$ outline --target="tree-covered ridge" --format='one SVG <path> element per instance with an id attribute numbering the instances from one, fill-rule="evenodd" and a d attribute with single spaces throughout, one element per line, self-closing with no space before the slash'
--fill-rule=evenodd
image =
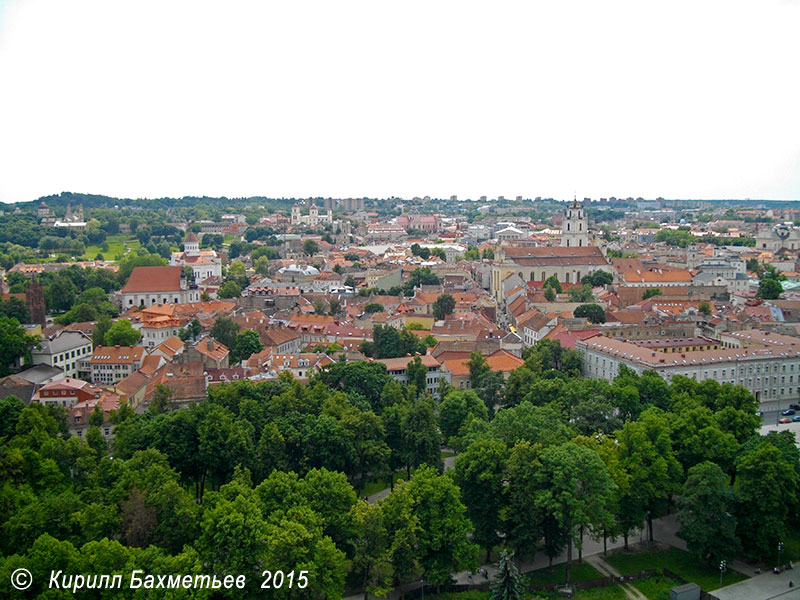
<path id="1" fill-rule="evenodd" d="M 580 355 L 547 341 L 525 352 L 525 364 L 497 389 L 447 390 L 438 407 L 424 391 L 397 383 L 380 363 L 336 363 L 304 385 L 287 376 L 261 383 L 242 381 L 211 386 L 206 402 L 165 413 L 163 402 L 144 415 L 123 407 L 113 416 L 116 438 L 108 449 L 95 419 L 84 440 L 67 436 L 62 412 L 36 404 L 26 406 L 13 396 L 0 401 L 0 467 L 4 475 L 0 489 L 1 577 L 26 564 L 37 580 L 52 567 L 117 573 L 134 567 L 160 573 L 186 572 L 245 573 L 253 587 L 235 597 L 256 597 L 261 569 L 308 570 L 309 590 L 273 597 L 341 597 L 348 572 L 353 583 L 377 595 L 411 580 L 446 585 L 454 571 L 477 568 L 484 552 L 501 544 L 521 558 L 543 551 L 552 560 L 566 550 L 575 555 L 585 538 L 627 537 L 640 527 L 648 527 L 677 498 L 683 537 L 698 560 L 770 557 L 796 513 L 800 462 L 791 435 L 757 436 L 756 400 L 742 387 L 675 377 L 670 385 L 652 372 L 640 376 L 624 368 L 613 383 L 580 378 Z M 372 504 L 359 499 L 367 482 L 381 480 L 394 488 L 383 501 Z M 443 473 L 442 442 L 458 450 L 454 469 Z M 475 381 L 489 376 L 473 356 Z"/>

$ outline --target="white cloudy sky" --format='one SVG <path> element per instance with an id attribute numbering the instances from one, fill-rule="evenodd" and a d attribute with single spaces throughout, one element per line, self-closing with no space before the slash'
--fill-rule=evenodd
<path id="1" fill-rule="evenodd" d="M 130 197 L 201 195 L 334 196 L 556 196 L 616 196 L 800 199 L 800 2 L 793 0 L 673 0 L 658 2 L 610 0 L 487 1 L 405 0 L 401 2 L 333 0 L 275 2 L 0 0 L 0 202 L 22 201 L 67 190 Z"/>

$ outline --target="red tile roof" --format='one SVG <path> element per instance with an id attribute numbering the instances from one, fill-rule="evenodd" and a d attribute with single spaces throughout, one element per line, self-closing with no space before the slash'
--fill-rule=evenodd
<path id="1" fill-rule="evenodd" d="M 160 267 L 135 267 L 132 272 L 125 286 L 120 292 L 124 293 L 174 292 L 181 290 L 180 280 L 183 269 L 179 266 L 162 266 Z"/>
<path id="2" fill-rule="evenodd" d="M 117 346 L 112 347 L 96 346 L 91 359 L 91 364 L 131 364 L 142 360 L 145 354 L 145 350 L 143 347 Z"/>

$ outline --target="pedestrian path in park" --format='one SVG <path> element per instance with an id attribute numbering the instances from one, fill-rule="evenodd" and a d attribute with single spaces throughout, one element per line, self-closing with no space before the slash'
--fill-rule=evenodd
<path id="1" fill-rule="evenodd" d="M 604 575 L 616 577 L 618 580 L 622 575 L 610 565 L 602 559 L 601 555 L 597 554 L 586 557 L 587 562 Z M 629 600 L 647 600 L 646 596 L 639 591 L 633 584 L 627 583 L 621 583 L 621 587 L 625 593 Z"/>

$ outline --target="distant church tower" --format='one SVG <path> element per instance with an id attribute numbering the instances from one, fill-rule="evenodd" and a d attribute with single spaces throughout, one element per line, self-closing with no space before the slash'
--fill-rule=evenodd
<path id="1" fill-rule="evenodd" d="M 292 206 L 291 213 L 291 225 L 299 225 L 301 222 L 301 214 L 299 205 L 296 203 Z"/>
<path id="2" fill-rule="evenodd" d="M 561 246 L 569 247 L 589 245 L 588 228 L 588 220 L 585 214 L 584 207 L 578 203 L 576 199 L 564 210 L 564 216 L 562 223 Z"/>
<path id="3" fill-rule="evenodd" d="M 187 256 L 195 256 L 199 254 L 199 240 L 195 234 L 190 231 L 187 235 L 184 241 L 183 248 L 184 246 L 184 254 Z"/>
<path id="4" fill-rule="evenodd" d="M 316 227 L 319 223 L 319 214 L 318 209 L 313 200 L 311 200 L 309 211 L 309 223 L 311 227 Z"/>

